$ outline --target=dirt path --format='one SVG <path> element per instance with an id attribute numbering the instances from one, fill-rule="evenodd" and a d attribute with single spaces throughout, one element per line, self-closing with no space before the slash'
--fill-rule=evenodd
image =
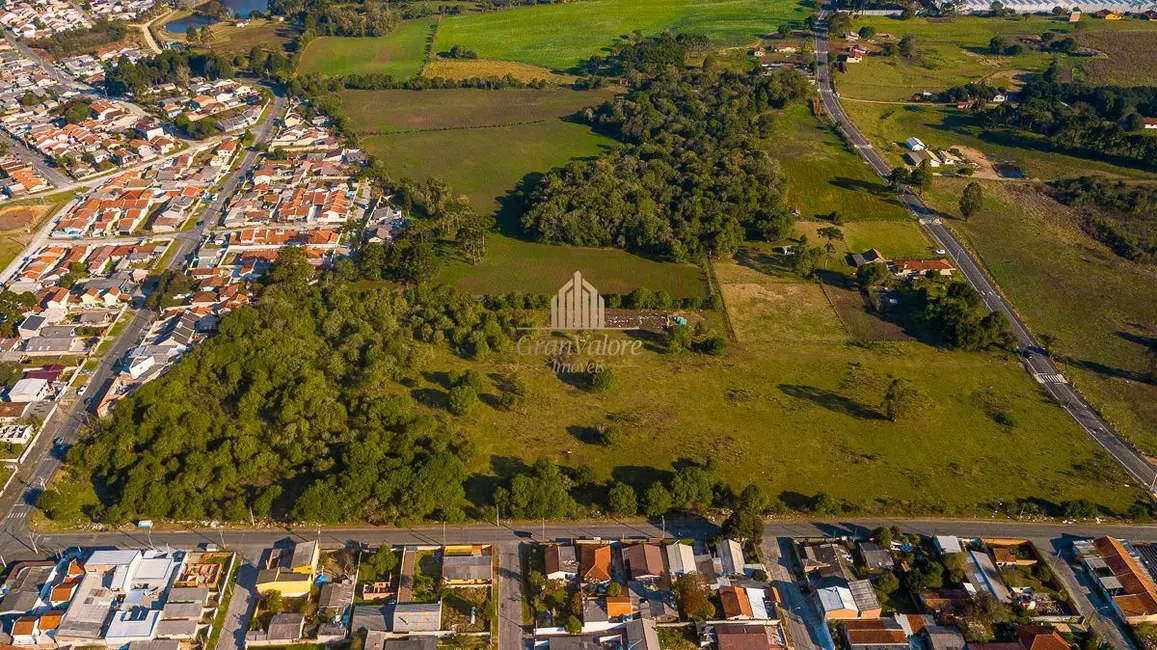
<path id="1" fill-rule="evenodd" d="M 159 54 L 161 49 L 153 37 L 150 27 L 159 21 L 163 21 L 169 17 L 174 11 L 169 11 L 162 15 L 155 18 L 144 24 L 134 24 L 140 30 L 149 49 L 155 54 Z"/>

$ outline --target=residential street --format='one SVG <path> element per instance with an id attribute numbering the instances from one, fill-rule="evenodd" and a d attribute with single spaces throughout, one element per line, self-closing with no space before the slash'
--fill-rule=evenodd
<path id="1" fill-rule="evenodd" d="M 900 199 L 946 253 L 969 283 L 979 292 L 988 308 L 1002 313 L 1008 318 L 1022 353 L 1022 361 L 1027 369 L 1062 406 L 1074 420 L 1143 486 L 1152 491 L 1157 481 L 1157 470 L 1140 454 L 1124 441 L 1092 408 L 1085 400 L 1064 381 L 1059 370 L 1043 352 L 1041 348 L 1006 298 L 996 288 L 977 262 L 929 207 L 907 187 L 900 192 Z M 844 133 L 859 155 L 865 159 L 878 174 L 886 179 L 892 169 L 845 114 L 833 89 L 830 66 L 827 62 L 828 48 L 826 27 L 821 23 L 816 32 L 817 79 L 821 100 L 826 111 Z"/>
<path id="2" fill-rule="evenodd" d="M 834 650 L 834 645 L 820 614 L 811 598 L 805 596 L 797 581 L 793 572 L 793 563 L 789 538 L 765 537 L 761 546 L 764 561 L 767 567 L 772 587 L 781 599 L 781 607 L 784 613 L 784 623 L 791 643 L 796 650 Z"/>

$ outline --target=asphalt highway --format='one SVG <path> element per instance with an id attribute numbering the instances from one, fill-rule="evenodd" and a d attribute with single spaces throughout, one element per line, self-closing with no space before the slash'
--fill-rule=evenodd
<path id="1" fill-rule="evenodd" d="M 906 186 L 900 192 L 899 198 L 946 253 L 965 278 L 980 294 L 989 310 L 1002 312 L 1009 320 L 1021 353 L 1021 359 L 1026 369 L 1084 430 L 1101 446 L 1139 483 L 1152 492 L 1157 484 L 1157 469 L 1143 456 L 1121 438 L 1069 384 L 1029 331 L 1010 303 L 997 289 L 971 253 L 964 248 L 954 234 L 941 221 L 938 215 Z M 828 57 L 828 41 L 826 28 L 821 22 L 816 32 L 817 80 L 821 101 L 826 111 L 856 151 L 881 177 L 888 178 L 892 168 L 878 153 L 842 110 L 838 95 L 833 88 Z"/>

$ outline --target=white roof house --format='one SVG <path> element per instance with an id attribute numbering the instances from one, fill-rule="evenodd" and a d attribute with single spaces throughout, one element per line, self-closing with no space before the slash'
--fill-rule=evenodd
<path id="1" fill-rule="evenodd" d="M 677 543 L 666 546 L 665 550 L 668 568 L 671 576 L 676 578 L 685 574 L 697 572 L 693 550 L 690 545 L 682 543 Z"/>
<path id="2" fill-rule="evenodd" d="M 751 606 L 753 619 L 760 620 L 766 620 L 770 618 L 768 611 L 767 604 L 766 590 L 757 588 L 745 588 Z"/>
<path id="3" fill-rule="evenodd" d="M 742 574 L 745 566 L 742 548 L 739 543 L 730 539 L 726 539 L 718 544 L 717 550 L 721 563 L 721 571 L 722 575 Z"/>
<path id="4" fill-rule="evenodd" d="M 955 536 L 934 536 L 934 543 L 940 554 L 957 553 L 964 552 L 959 538 Z"/>
<path id="5" fill-rule="evenodd" d="M 50 391 L 49 384 L 46 379 L 34 378 L 26 378 L 18 381 L 8 390 L 8 401 L 13 402 L 29 402 L 38 401 L 47 397 Z"/>
<path id="6" fill-rule="evenodd" d="M 905 143 L 908 148 L 914 151 L 922 151 L 926 149 L 926 145 L 918 138 L 913 136 L 906 139 Z"/>

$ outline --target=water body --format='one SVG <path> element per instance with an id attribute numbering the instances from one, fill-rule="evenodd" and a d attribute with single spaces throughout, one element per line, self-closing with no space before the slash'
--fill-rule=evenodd
<path id="1" fill-rule="evenodd" d="M 165 25 L 165 30 L 174 33 L 185 33 L 192 28 L 198 28 L 218 22 L 218 20 L 199 14 L 193 14 L 170 22 Z M 248 17 L 253 10 L 265 12 L 268 8 L 268 0 L 219 0 L 221 4 L 232 9 L 235 17 Z"/>

